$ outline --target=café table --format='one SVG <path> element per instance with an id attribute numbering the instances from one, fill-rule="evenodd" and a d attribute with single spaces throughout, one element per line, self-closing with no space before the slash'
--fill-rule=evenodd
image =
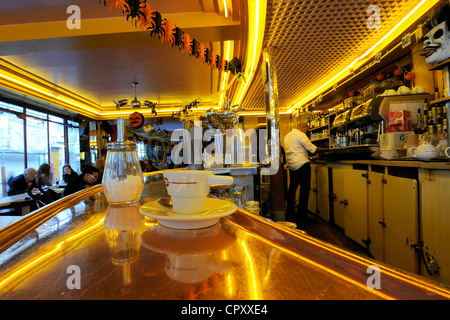
<path id="1" fill-rule="evenodd" d="M 21 216 L 22 215 L 29 214 L 27 213 L 31 212 L 31 205 L 33 204 L 34 200 L 26 193 L 21 193 L 23 194 L 19 194 L 0 198 L 0 208 L 13 207 L 21 208 L 20 209 Z"/>

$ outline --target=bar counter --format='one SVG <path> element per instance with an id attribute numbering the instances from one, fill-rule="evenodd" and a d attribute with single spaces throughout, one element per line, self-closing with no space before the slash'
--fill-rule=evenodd
<path id="1" fill-rule="evenodd" d="M 98 185 L 59 200 L 28 215 L 0 231 L 0 299 L 100 300 L 104 299 L 195 300 L 253 300 L 322 299 L 326 300 L 433 299 L 450 299 L 449 288 L 417 276 L 356 255 L 311 237 L 298 230 L 285 227 L 265 218 L 241 209 L 226 217 L 222 217 L 215 226 L 193 230 L 180 230 L 163 227 L 155 220 L 145 217 L 139 213 L 139 206 L 118 208 L 109 206 L 103 194 L 102 187 Z M 145 177 L 145 185 L 141 200 L 142 204 L 166 195 L 165 185 L 160 171 Z M 115 251 L 124 236 L 128 237 L 128 249 Z"/>

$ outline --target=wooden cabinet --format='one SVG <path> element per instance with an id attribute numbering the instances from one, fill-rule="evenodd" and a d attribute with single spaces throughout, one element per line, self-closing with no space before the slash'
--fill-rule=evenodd
<path id="1" fill-rule="evenodd" d="M 323 219 L 328 222 L 330 221 L 329 196 L 328 168 L 326 164 L 315 163 L 311 163 L 311 187 L 310 196 L 308 204 L 308 209 L 309 211 L 318 215 Z"/>
<path id="2" fill-rule="evenodd" d="M 317 206 L 317 213 L 320 217 L 326 221 L 330 222 L 330 209 L 329 207 L 330 203 L 329 198 L 330 200 L 329 193 L 329 178 L 328 167 L 325 165 L 319 165 L 317 169 L 317 189 L 318 187 L 317 198 L 318 203 Z"/>
<path id="3" fill-rule="evenodd" d="M 384 193 L 384 212 L 385 234 L 385 263 L 413 273 L 418 273 L 418 264 L 417 253 L 413 246 L 418 243 L 418 199 L 417 180 L 413 179 L 385 175 Z"/>
<path id="4" fill-rule="evenodd" d="M 361 170 L 348 169 L 344 171 L 344 200 L 339 203 L 344 205 L 344 229 L 345 235 L 352 239 L 363 246 L 367 247 L 368 233 L 368 194 L 367 171 Z"/>
<path id="5" fill-rule="evenodd" d="M 449 248 L 450 240 L 450 198 L 449 194 L 450 186 L 450 170 L 431 170 L 397 167 L 393 171 L 392 167 L 369 164 L 368 170 L 358 170 L 348 164 L 329 163 L 331 181 L 330 190 L 330 218 L 331 222 L 342 228 L 347 236 L 368 249 L 375 259 L 392 266 L 413 273 L 419 274 L 432 280 L 446 284 L 450 283 L 450 252 Z M 321 178 L 318 167 L 316 181 Z"/>
<path id="6" fill-rule="evenodd" d="M 422 246 L 420 264 L 420 275 L 439 282 L 449 284 L 450 282 L 450 251 L 449 247 L 450 243 L 450 198 L 449 194 L 450 186 L 450 170 L 427 170 L 419 169 L 419 176 L 420 200 L 420 210 L 421 234 Z"/>
<path id="7" fill-rule="evenodd" d="M 369 241 L 369 250 L 375 259 L 410 272 L 418 273 L 417 253 L 413 246 L 418 243 L 418 197 L 417 180 L 409 178 L 399 177 L 383 173 L 370 171 L 368 179 L 368 219 Z"/>
<path id="8" fill-rule="evenodd" d="M 369 247 L 370 252 L 374 258 L 380 261 L 385 261 L 385 234 L 384 201 L 384 173 L 372 172 L 369 173 L 369 181 L 370 183 L 368 187 L 368 229 L 370 242 Z"/>
<path id="9" fill-rule="evenodd" d="M 314 214 L 318 213 L 317 212 L 317 193 L 318 189 L 317 182 L 317 170 L 318 164 L 312 163 L 311 164 L 311 187 L 310 194 L 308 202 L 308 211 L 313 213 Z M 296 199 L 298 199 L 298 195 L 297 194 Z"/>
<path id="10" fill-rule="evenodd" d="M 332 168 L 333 211 L 335 224 L 343 227 L 345 235 L 368 249 L 375 259 L 410 272 L 418 272 L 417 253 L 413 246 L 418 243 L 418 188 L 416 179 L 400 177 L 381 172 L 374 171 L 369 167 L 365 170 L 345 167 L 339 168 Z"/>
<path id="11" fill-rule="evenodd" d="M 330 196 L 331 202 L 331 206 L 330 210 L 332 211 L 332 222 L 343 229 L 344 229 L 345 205 L 346 202 L 344 192 L 344 179 L 346 170 L 351 170 L 351 166 L 337 164 L 333 164 L 329 166 L 331 169 L 331 191 Z"/>

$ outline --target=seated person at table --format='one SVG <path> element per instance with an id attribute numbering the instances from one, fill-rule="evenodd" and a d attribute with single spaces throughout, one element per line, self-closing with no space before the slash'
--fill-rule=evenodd
<path id="1" fill-rule="evenodd" d="M 157 171 L 159 170 L 155 167 L 153 165 L 152 161 L 148 160 L 146 160 L 143 162 L 142 171 L 145 172 L 150 172 Z"/>
<path id="2" fill-rule="evenodd" d="M 24 173 L 17 176 L 9 183 L 10 187 L 8 194 L 10 196 L 23 193 L 26 193 L 29 188 L 36 188 L 36 184 L 35 179 L 37 173 L 35 169 L 33 168 L 28 168 L 23 172 Z"/>
<path id="3" fill-rule="evenodd" d="M 95 185 L 97 180 L 99 176 L 99 170 L 93 166 L 86 166 L 82 171 L 82 172 L 77 178 L 70 180 L 64 190 L 64 196 L 72 194 Z"/>
<path id="4" fill-rule="evenodd" d="M 38 188 L 42 188 L 44 186 L 52 186 L 52 184 L 49 177 L 50 177 L 50 170 L 51 168 L 49 164 L 43 163 L 39 168 L 36 175 L 35 181 Z"/>
<path id="5" fill-rule="evenodd" d="M 63 166 L 63 180 L 66 184 L 67 183 L 71 180 L 76 178 L 77 176 L 78 178 L 78 173 L 73 170 L 69 164 L 67 164 Z"/>

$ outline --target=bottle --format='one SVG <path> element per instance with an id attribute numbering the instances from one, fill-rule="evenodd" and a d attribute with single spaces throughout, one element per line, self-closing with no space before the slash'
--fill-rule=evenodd
<path id="1" fill-rule="evenodd" d="M 443 124 L 438 124 L 436 128 L 436 134 L 438 142 L 439 156 L 439 157 L 444 158 L 445 158 L 445 149 L 446 149 L 448 145 L 447 138 L 447 134 L 443 128 Z"/>
<path id="2" fill-rule="evenodd" d="M 422 127 L 425 131 L 428 125 L 428 117 L 424 112 L 422 123 Z"/>
<path id="3" fill-rule="evenodd" d="M 427 127 L 429 118 L 428 109 L 428 105 L 427 100 L 426 98 L 423 106 L 423 126 L 426 127 Z"/>
<path id="4" fill-rule="evenodd" d="M 439 91 L 437 87 L 436 86 L 435 91 L 434 98 L 435 100 L 439 99 Z"/>
<path id="5" fill-rule="evenodd" d="M 427 136 L 428 142 L 430 145 L 437 146 L 439 141 L 438 137 L 437 136 L 435 131 L 435 127 L 433 125 L 429 125 L 428 128 Z"/>
<path id="6" fill-rule="evenodd" d="M 116 141 L 107 144 L 107 152 L 105 164 L 105 168 L 102 181 L 102 185 L 105 196 L 110 204 L 119 205 L 131 205 L 139 202 L 143 190 L 144 184 L 142 170 L 137 155 L 135 142 L 125 141 Z"/>
<path id="7" fill-rule="evenodd" d="M 431 115 L 429 119 L 429 125 L 431 125 L 435 126 L 437 123 L 437 107 L 432 107 L 431 110 Z"/>
<path id="8" fill-rule="evenodd" d="M 421 109 L 419 107 L 417 114 L 417 128 L 419 132 L 422 128 L 423 122 L 423 118 L 421 113 Z"/>
<path id="9" fill-rule="evenodd" d="M 442 106 L 438 105 L 436 111 L 437 112 L 436 117 L 436 124 L 442 124 L 443 119 L 442 110 Z"/>

